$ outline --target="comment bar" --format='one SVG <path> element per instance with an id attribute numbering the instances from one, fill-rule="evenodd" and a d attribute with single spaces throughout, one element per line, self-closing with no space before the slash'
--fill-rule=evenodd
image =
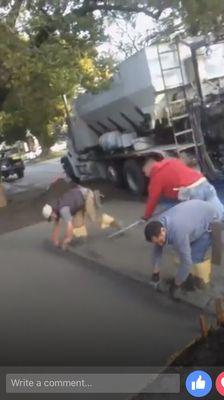
<path id="1" fill-rule="evenodd" d="M 46 394 L 59 393 L 122 393 L 133 394 L 142 392 L 145 393 L 176 394 L 180 393 L 180 374 L 136 374 L 132 373 L 112 374 L 106 373 L 97 374 L 92 374 L 6 374 L 6 393 L 44 393 Z"/>

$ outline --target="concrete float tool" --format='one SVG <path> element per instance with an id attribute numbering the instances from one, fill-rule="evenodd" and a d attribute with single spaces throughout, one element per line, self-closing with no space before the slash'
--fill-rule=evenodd
<path id="1" fill-rule="evenodd" d="M 139 220 L 138 220 L 131 224 L 126 227 L 123 228 L 112 234 L 108 235 L 108 237 L 109 239 L 119 236 L 129 230 L 145 222 L 145 221 L 141 219 Z"/>

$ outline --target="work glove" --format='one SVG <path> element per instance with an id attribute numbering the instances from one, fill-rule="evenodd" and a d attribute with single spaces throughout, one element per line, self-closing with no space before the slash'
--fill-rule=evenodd
<path id="1" fill-rule="evenodd" d="M 59 248 L 60 247 L 60 243 L 59 240 L 55 240 L 57 239 L 53 240 L 52 241 L 52 242 L 54 246 Z"/>
<path id="2" fill-rule="evenodd" d="M 61 249 L 65 251 L 69 249 L 68 248 L 71 242 L 71 239 L 64 239 L 61 244 Z"/>
<path id="3" fill-rule="evenodd" d="M 150 281 L 149 282 L 150 286 L 151 286 L 156 290 L 158 290 L 160 282 L 160 273 L 153 273 Z"/>
<path id="4" fill-rule="evenodd" d="M 159 272 L 157 273 L 153 273 L 151 277 L 151 282 L 156 283 L 154 284 L 158 284 L 160 281 L 160 273 Z"/>

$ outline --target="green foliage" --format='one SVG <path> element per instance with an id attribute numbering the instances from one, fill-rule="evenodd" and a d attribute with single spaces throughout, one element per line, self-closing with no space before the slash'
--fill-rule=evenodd
<path id="1" fill-rule="evenodd" d="M 0 133 L 10 141 L 25 134 L 25 130 L 29 129 L 39 137 L 42 143 L 49 145 L 53 140 L 53 128 L 55 124 L 59 125 L 64 119 L 64 110 L 62 100 L 62 94 L 66 94 L 71 100 L 82 88 L 94 91 L 106 86 L 113 64 L 111 59 L 99 59 L 96 49 L 97 45 L 104 41 L 104 19 L 109 17 L 113 20 L 121 16 L 134 25 L 133 15 L 142 12 L 155 19 L 158 23 L 158 33 L 163 32 L 165 36 L 170 35 L 174 30 L 194 34 L 213 32 L 217 36 L 223 33 L 224 0 L 92 0 L 0 0 Z"/>
<path id="2" fill-rule="evenodd" d="M 189 29 L 189 32 L 193 34 L 206 33 L 212 32 L 216 36 L 223 36 L 223 27 L 224 19 L 223 21 L 224 11 L 224 0 L 182 0 L 184 11 L 185 9 L 185 22 Z"/>
<path id="3" fill-rule="evenodd" d="M 110 77 L 110 65 L 98 57 L 95 47 L 99 40 L 103 36 L 101 27 L 94 23 L 94 16 L 80 17 L 79 23 L 73 18 L 72 22 L 66 16 L 64 20 L 60 14 L 54 21 L 55 27 L 60 26 L 60 30 L 55 28 L 50 29 L 51 33 L 44 38 L 43 34 L 47 25 L 52 26 L 52 21 L 48 22 L 48 17 L 42 15 L 39 11 L 34 9 L 32 17 L 26 25 L 22 25 L 22 31 L 14 30 L 5 23 L 0 23 L 0 132 L 9 143 L 15 139 L 24 137 L 26 129 L 30 129 L 33 134 L 37 135 L 43 145 L 52 145 L 54 125 L 63 123 L 65 116 L 65 112 L 62 100 L 62 95 L 67 94 L 68 98 L 73 98 L 81 87 L 95 91 L 100 89 Z"/>

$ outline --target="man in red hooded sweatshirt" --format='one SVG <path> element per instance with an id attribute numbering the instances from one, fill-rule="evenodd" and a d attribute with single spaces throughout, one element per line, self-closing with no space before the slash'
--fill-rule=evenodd
<path id="1" fill-rule="evenodd" d="M 143 171 L 145 175 L 149 178 L 148 194 L 148 198 L 144 216 L 144 220 L 148 220 L 152 215 L 161 198 L 165 198 L 170 200 L 183 201 L 194 199 L 204 200 L 210 202 L 215 207 L 219 214 L 220 219 L 223 219 L 224 215 L 224 207 L 218 197 L 215 189 L 200 172 L 195 169 L 188 167 L 182 160 L 175 158 L 170 158 L 160 161 L 156 161 L 153 159 L 149 159 L 144 166 Z"/>

